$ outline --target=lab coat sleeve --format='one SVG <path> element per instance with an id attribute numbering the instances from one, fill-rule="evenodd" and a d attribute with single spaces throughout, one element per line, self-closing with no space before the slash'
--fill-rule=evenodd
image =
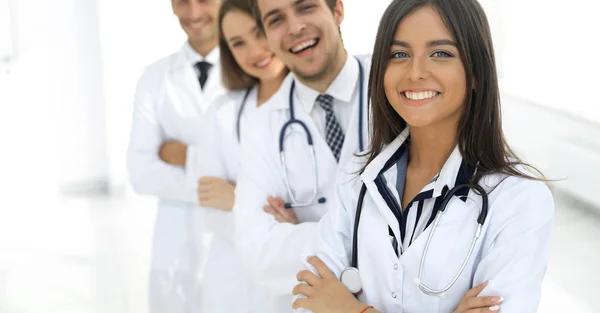
<path id="1" fill-rule="evenodd" d="M 318 256 L 338 278 L 342 271 L 350 264 L 350 260 L 353 226 L 353 213 L 354 209 L 348 210 L 352 197 L 349 183 L 338 182 L 338 186 L 336 196 L 327 214 L 318 223 L 315 235 L 304 248 L 301 258 L 306 268 L 317 274 L 316 270 L 305 260 L 310 256 Z"/>
<path id="2" fill-rule="evenodd" d="M 162 144 L 166 139 L 157 115 L 156 106 L 160 96 L 160 77 L 154 68 L 149 68 L 143 74 L 137 86 L 134 103 L 134 108 L 130 139 L 127 155 L 127 166 L 131 183 L 135 192 L 146 195 L 153 195 L 162 199 L 166 199 L 197 203 L 195 189 L 189 188 L 186 183 L 185 168 L 168 164 L 159 159 L 159 151 Z"/>
<path id="3" fill-rule="evenodd" d="M 315 236 L 309 242 L 305 247 L 302 253 L 301 259 L 305 268 L 318 275 L 317 271 L 307 261 L 308 256 L 316 256 L 320 258 L 334 274 L 338 279 L 343 270 L 350 265 L 352 237 L 353 233 L 354 210 L 352 204 L 352 195 L 351 184 L 340 179 L 338 183 L 336 198 L 334 203 L 329 209 L 328 213 L 318 223 Z M 295 313 L 307 313 L 311 311 L 305 309 L 296 309 Z"/>
<path id="4" fill-rule="evenodd" d="M 509 313 L 527 313 L 536 312 L 539 304 L 542 284 L 546 269 L 549 255 L 551 232 L 554 216 L 554 205 L 551 193 L 543 183 L 523 180 L 525 182 L 516 185 L 499 195 L 490 211 L 493 222 L 488 230 L 484 243 L 488 245 L 474 275 L 474 284 L 479 284 L 489 280 L 488 286 L 479 296 L 500 296 L 506 298 L 501 305 L 501 311 Z"/>
<path id="5" fill-rule="evenodd" d="M 186 165 L 186 180 L 189 187 L 196 189 L 198 180 L 202 177 L 209 176 L 224 178 L 228 177 L 225 163 L 223 157 L 224 153 L 223 146 L 224 140 L 222 130 L 220 126 L 217 105 L 212 105 L 203 116 L 202 131 L 201 138 L 198 144 L 188 146 Z"/>
<path id="6" fill-rule="evenodd" d="M 267 150 L 265 142 L 270 138 L 263 137 L 268 131 L 263 118 L 257 119 L 256 114 L 250 119 L 252 134 L 243 136 L 241 147 L 241 168 L 236 187 L 236 198 L 233 211 L 236 249 L 256 282 L 264 288 L 271 296 L 290 295 L 292 290 L 296 283 L 296 274 L 303 267 L 300 259 L 301 251 L 314 231 L 317 223 L 307 222 L 298 224 L 282 223 L 277 222 L 273 216 L 265 212 L 263 208 L 269 195 L 283 197 L 285 186 L 277 186 L 280 180 L 279 163 L 273 159 L 269 159 L 269 155 L 272 151 Z"/>
<path id="7" fill-rule="evenodd" d="M 223 112 L 217 109 L 218 105 L 214 105 L 203 115 L 202 132 L 202 136 L 198 145 L 192 146 L 191 151 L 188 147 L 188 158 L 186 168 L 188 184 L 191 188 L 197 189 L 199 179 L 206 176 L 217 177 L 226 180 L 232 177 L 228 172 L 225 159 L 226 149 L 230 148 L 225 146 L 232 142 L 224 140 L 225 136 L 223 125 L 220 120 Z M 199 206 L 204 212 L 204 217 L 207 222 L 205 226 L 206 231 L 214 233 L 216 235 L 224 236 L 228 240 L 233 241 L 233 225 L 231 216 L 231 212 L 227 212 L 213 207 Z"/>

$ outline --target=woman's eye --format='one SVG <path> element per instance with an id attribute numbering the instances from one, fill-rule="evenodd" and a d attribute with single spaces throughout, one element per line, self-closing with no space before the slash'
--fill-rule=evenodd
<path id="1" fill-rule="evenodd" d="M 411 57 L 405 52 L 396 52 L 391 55 L 391 58 L 396 59 L 400 59 L 407 58 Z"/>
<path id="2" fill-rule="evenodd" d="M 444 51 L 438 51 L 432 54 L 433 57 L 443 58 L 447 58 L 452 57 L 454 56 Z"/>
<path id="3" fill-rule="evenodd" d="M 232 47 L 239 47 L 243 45 L 243 42 L 240 41 L 232 43 Z"/>

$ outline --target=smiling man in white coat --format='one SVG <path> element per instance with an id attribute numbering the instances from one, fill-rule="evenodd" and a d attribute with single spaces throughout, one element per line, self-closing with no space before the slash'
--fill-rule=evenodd
<path id="1" fill-rule="evenodd" d="M 214 100 L 224 92 L 221 81 L 219 62 L 217 16 L 221 0 L 172 0 L 172 8 L 188 38 L 179 51 L 158 61 L 147 68 L 140 78 L 136 92 L 130 142 L 127 160 L 130 179 L 135 191 L 140 194 L 156 196 L 159 200 L 153 243 L 152 261 L 150 273 L 150 312 L 167 313 L 199 312 L 199 273 L 203 255 L 203 220 L 198 203 L 196 190 L 186 185 L 186 162 L 202 151 L 202 147 L 196 146 L 201 136 L 201 117 Z"/>
<path id="2" fill-rule="evenodd" d="M 272 300 L 265 312 L 292 312 L 291 290 L 296 283 L 296 274 L 302 267 L 300 256 L 304 246 L 316 229 L 316 224 L 327 211 L 334 198 L 335 180 L 339 169 L 355 154 L 368 146 L 367 82 L 368 64 L 364 57 L 356 58 L 347 54 L 342 42 L 340 25 L 345 15 L 342 0 L 251 0 L 258 24 L 262 27 L 271 49 L 292 71 L 275 95 L 258 109 L 249 123 L 253 131 L 243 138 L 241 148 L 241 170 L 237 180 L 234 211 L 236 248 L 257 283 L 265 289 Z M 280 162 L 280 143 L 283 149 L 285 162 Z M 312 138 L 314 156 L 308 145 L 308 137 Z M 282 132 L 283 126 L 290 125 Z"/>

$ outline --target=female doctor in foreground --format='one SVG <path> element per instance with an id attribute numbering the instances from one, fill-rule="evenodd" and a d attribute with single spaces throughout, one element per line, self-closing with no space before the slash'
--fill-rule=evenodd
<path id="1" fill-rule="evenodd" d="M 276 92 L 288 71 L 283 62 L 273 54 L 251 15 L 251 11 L 247 0 L 224 0 L 220 8 L 219 17 L 221 65 L 223 84 L 229 91 L 214 103 L 204 116 L 205 122 L 202 136 L 204 151 L 188 163 L 189 181 L 198 191 L 199 203 L 205 210 L 206 226 L 214 235 L 206 263 L 202 293 L 202 312 L 238 313 L 263 311 L 266 299 L 258 287 L 252 283 L 236 254 L 232 240 L 233 234 L 231 210 L 234 202 L 234 186 L 237 176 L 239 161 L 239 144 L 242 136 L 250 131 L 245 122 L 249 115 Z"/>
<path id="2" fill-rule="evenodd" d="M 305 250 L 310 269 L 297 274 L 300 283 L 292 291 L 301 296 L 293 304 L 294 308 L 303 308 L 316 312 L 406 312 L 536 312 L 548 257 L 553 216 L 553 199 L 546 185 L 526 170 L 527 166 L 514 155 L 505 141 L 501 125 L 499 93 L 491 37 L 485 14 L 476 0 L 394 0 L 382 17 L 374 50 L 370 84 L 373 120 L 373 134 L 370 152 L 365 156 L 354 159 L 349 165 L 351 174 L 340 178 L 338 193 L 339 201 L 320 222 L 316 237 Z"/>

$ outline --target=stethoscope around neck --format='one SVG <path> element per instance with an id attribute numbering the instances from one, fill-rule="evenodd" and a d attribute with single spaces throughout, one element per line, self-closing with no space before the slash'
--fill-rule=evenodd
<path id="1" fill-rule="evenodd" d="M 464 270 L 472 254 L 477 241 L 481 234 L 481 231 L 487 217 L 488 211 L 488 195 L 479 184 L 462 184 L 456 186 L 444 195 L 443 199 L 438 208 L 438 211 L 431 227 L 420 262 L 418 277 L 414 278 L 414 282 L 424 294 L 444 298 L 447 291 L 451 289 L 458 279 Z M 422 281 L 424 265 L 425 261 L 433 235 L 446 208 L 452 198 L 457 194 L 464 189 L 474 189 L 482 198 L 482 203 L 480 212 L 477 219 L 478 225 L 472 240 L 469 251 L 464 259 L 462 264 L 449 283 L 444 288 L 438 289 L 434 289 L 428 286 Z M 355 218 L 352 248 L 351 262 L 350 267 L 345 268 L 340 275 L 340 279 L 348 289 L 351 292 L 356 295 L 362 293 L 362 283 L 358 266 L 358 231 L 363 204 L 367 189 L 365 184 L 363 184 L 359 193 Z"/>
<path id="2" fill-rule="evenodd" d="M 295 81 L 292 80 L 289 96 L 289 104 L 290 118 L 281 128 L 279 138 L 279 148 L 280 164 L 282 168 L 284 181 L 286 189 L 291 201 L 284 204 L 286 209 L 311 206 L 317 204 L 324 204 L 328 200 L 324 197 L 318 197 L 318 171 L 316 159 L 316 154 L 314 146 L 313 138 L 306 124 L 300 120 L 296 119 L 294 109 L 294 99 Z M 304 202 L 300 202 L 296 197 L 291 186 L 287 169 L 284 147 L 286 131 L 293 125 L 298 125 L 306 135 L 306 139 L 310 155 L 310 160 L 314 175 L 313 187 L 310 199 Z M 364 83 L 364 73 L 362 65 L 358 59 L 357 60 L 359 67 L 359 97 L 358 120 L 358 140 L 360 152 L 364 150 L 363 135 L 363 125 Z M 239 116 L 238 118 L 238 126 L 239 124 Z M 238 132 L 239 134 L 239 125 Z"/>
<path id="3" fill-rule="evenodd" d="M 237 114 L 236 125 L 236 132 L 238 143 L 240 143 L 240 129 L 241 117 L 248 98 L 253 88 L 254 87 L 248 87 L 246 91 Z"/>
<path id="4" fill-rule="evenodd" d="M 322 197 L 316 200 L 318 192 L 318 180 L 317 171 L 316 156 L 312 136 L 305 123 L 295 118 L 293 107 L 293 92 L 295 87 L 295 83 L 293 80 L 290 92 L 290 120 L 284 124 L 281 130 L 279 142 L 280 160 L 282 165 L 285 185 L 291 201 L 283 204 L 286 209 L 297 207 L 303 207 L 315 204 L 322 204 L 326 202 L 326 198 Z M 315 181 L 313 182 L 314 186 L 310 200 L 306 202 L 298 202 L 292 190 L 289 180 L 287 170 L 283 145 L 284 141 L 285 132 L 289 126 L 294 124 L 297 124 L 301 126 L 306 134 L 311 156 L 311 163 L 314 173 Z M 236 131 L 238 142 L 240 142 L 240 124 L 241 116 L 250 93 L 253 87 L 247 89 L 238 112 L 236 124 Z"/>
<path id="5" fill-rule="evenodd" d="M 358 63 L 359 67 L 359 81 L 360 85 L 359 90 L 359 145 L 361 151 L 365 150 L 364 149 L 362 134 L 362 116 L 363 112 L 364 80 L 364 75 L 362 66 L 359 60 L 356 59 Z M 239 144 L 240 141 L 240 130 L 241 118 L 248 98 L 254 86 L 247 88 L 244 96 L 237 114 L 236 125 L 236 135 Z M 290 121 L 295 120 L 293 109 L 293 94 L 295 87 L 295 81 L 292 81 L 292 84 L 290 92 L 290 101 L 289 99 L 291 116 Z M 312 143 L 312 137 L 309 132 L 305 125 L 304 126 L 306 132 L 310 142 Z M 300 120 L 296 120 L 297 121 L 303 124 Z M 281 152 L 281 146 L 280 149 Z"/>

